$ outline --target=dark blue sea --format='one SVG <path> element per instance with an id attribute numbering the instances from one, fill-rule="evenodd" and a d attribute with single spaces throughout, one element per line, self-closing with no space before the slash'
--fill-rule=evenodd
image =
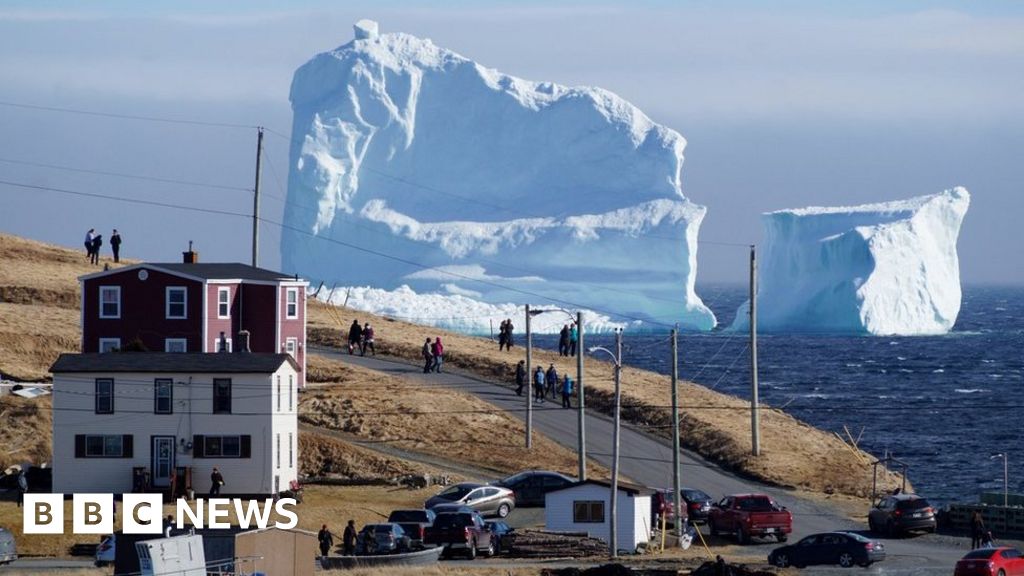
<path id="1" fill-rule="evenodd" d="M 879 457 L 887 453 L 909 464 L 908 475 L 917 492 L 941 504 L 956 501 L 975 501 L 981 491 L 1003 491 L 1003 461 L 990 456 L 1005 451 L 1009 457 L 1009 491 L 1024 492 L 1024 287 L 966 286 L 961 311 L 953 331 L 945 336 L 892 337 L 824 335 L 758 334 L 760 400 L 819 428 L 844 434 L 844 424 L 867 452 Z M 679 339 L 680 377 L 735 396 L 750 398 L 749 342 L 747 334 L 716 330 L 706 334 L 682 334 Z M 670 372 L 670 344 L 664 334 L 628 334 L 624 334 L 624 364 L 666 373 Z M 721 326 L 730 326 L 738 306 L 746 299 L 746 287 L 737 285 L 700 286 L 697 291 L 716 314 Z M 588 336 L 587 345 L 612 345 L 614 336 Z M 557 347 L 556 337 L 537 337 L 538 346 Z M 748 411 L 733 417 L 750 419 Z"/>

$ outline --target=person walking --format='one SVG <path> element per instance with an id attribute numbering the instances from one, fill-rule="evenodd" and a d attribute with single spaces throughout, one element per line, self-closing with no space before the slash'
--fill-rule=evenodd
<path id="1" fill-rule="evenodd" d="M 18 488 L 17 507 L 22 507 L 24 502 L 24 495 L 29 491 L 27 479 L 24 468 L 19 471 L 18 480 L 17 478 Z"/>
<path id="2" fill-rule="evenodd" d="M 560 332 L 558 348 L 560 356 L 569 356 L 569 329 L 568 325 L 564 325 Z"/>
<path id="3" fill-rule="evenodd" d="M 984 523 L 980 512 L 976 510 L 972 513 L 970 525 L 971 527 L 971 550 L 975 549 L 981 546 L 981 543 L 986 531 Z"/>
<path id="4" fill-rule="evenodd" d="M 357 319 L 356 318 L 350 326 L 348 333 L 348 351 L 351 356 L 353 354 L 355 349 L 358 348 L 362 351 L 361 345 L 362 337 L 362 329 Z"/>
<path id="5" fill-rule="evenodd" d="M 569 351 L 568 355 L 575 357 L 577 353 L 578 335 L 578 330 L 577 326 L 574 322 L 570 328 L 569 335 Z"/>
<path id="6" fill-rule="evenodd" d="M 121 243 L 121 237 L 117 229 L 114 229 L 112 234 L 110 238 L 110 243 L 115 263 L 119 263 L 119 254 Z"/>
<path id="7" fill-rule="evenodd" d="M 516 391 L 517 396 L 522 396 L 523 390 L 527 377 L 525 366 L 525 361 L 520 360 L 516 367 L 515 374 L 515 381 L 517 386 Z"/>
<path id="8" fill-rule="evenodd" d="M 508 325 L 504 319 L 500 324 L 499 331 L 499 351 L 501 351 L 505 346 L 507 342 L 507 333 L 506 329 Z"/>
<path id="9" fill-rule="evenodd" d="M 361 355 L 364 356 L 368 347 L 371 351 L 373 356 L 375 356 L 374 337 L 374 330 L 368 321 L 366 322 L 362 330 L 362 342 Z"/>
<path id="10" fill-rule="evenodd" d="M 92 242 L 92 252 L 90 260 L 90 263 L 98 265 L 100 257 L 100 252 L 103 242 L 102 235 L 97 234 L 94 238 Z"/>
<path id="11" fill-rule="evenodd" d="M 547 387 L 547 391 L 550 393 L 552 400 L 556 399 L 558 390 L 557 389 L 559 377 L 553 363 L 550 364 L 545 376 L 545 382 Z"/>
<path id="12" fill-rule="evenodd" d="M 317 535 L 321 557 L 325 557 L 328 556 L 330 551 L 334 544 L 333 537 L 328 529 L 326 524 L 323 524 L 321 529 Z"/>
<path id="13" fill-rule="evenodd" d="M 573 382 L 570 376 L 567 373 L 563 378 L 561 385 L 562 405 L 563 409 L 567 409 L 571 408 L 571 404 L 570 400 L 573 393 Z"/>
<path id="14" fill-rule="evenodd" d="M 355 554 L 357 535 L 354 523 L 354 520 L 350 519 L 347 524 L 343 534 L 343 554 L 347 556 L 351 556 Z"/>
<path id="15" fill-rule="evenodd" d="M 225 484 L 223 476 L 217 467 L 214 467 L 211 476 L 211 483 L 210 496 L 216 496 L 220 494 L 221 487 Z"/>
<path id="16" fill-rule="evenodd" d="M 534 403 L 544 403 L 545 383 L 545 374 L 542 367 L 538 366 L 533 376 L 534 388 Z"/>
<path id="17" fill-rule="evenodd" d="M 90 228 L 87 233 L 84 240 L 85 249 L 86 247 L 87 258 L 92 264 L 92 259 L 93 243 L 95 236 L 95 229 Z"/>
<path id="18" fill-rule="evenodd" d="M 421 351 L 422 356 L 424 359 L 425 365 L 424 363 L 423 373 L 429 373 L 433 366 L 432 339 L 427 337 Z"/>
<path id="19" fill-rule="evenodd" d="M 435 339 L 431 349 L 433 362 L 432 369 L 435 372 L 440 373 L 442 368 L 443 360 L 444 348 L 440 337 L 438 335 Z"/>

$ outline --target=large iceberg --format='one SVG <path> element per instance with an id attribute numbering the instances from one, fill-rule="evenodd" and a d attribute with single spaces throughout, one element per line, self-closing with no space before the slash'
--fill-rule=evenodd
<path id="1" fill-rule="evenodd" d="M 778 331 L 862 333 L 878 335 L 923 335 L 947 333 L 954 325 L 962 302 L 956 244 L 961 224 L 969 206 L 970 196 L 966 189 L 958 187 L 941 193 L 893 202 L 850 207 L 816 207 L 772 212 L 764 215 L 765 245 L 759 255 L 758 300 L 758 331 Z M 738 310 L 733 329 L 749 329 L 749 301 Z"/>
<path id="2" fill-rule="evenodd" d="M 679 133 L 653 122 L 637 108 L 606 90 L 524 80 L 489 69 L 427 40 L 404 34 L 379 34 L 375 22 L 359 21 L 354 41 L 315 57 L 295 72 L 290 95 L 294 113 L 288 192 L 282 241 L 282 267 L 319 281 L 392 290 L 405 285 L 419 293 L 463 294 L 488 303 L 528 303 L 588 308 L 625 322 L 672 323 L 703 330 L 714 328 L 716 318 L 695 293 L 697 234 L 706 209 L 689 201 L 681 192 L 681 170 L 685 140 Z"/>

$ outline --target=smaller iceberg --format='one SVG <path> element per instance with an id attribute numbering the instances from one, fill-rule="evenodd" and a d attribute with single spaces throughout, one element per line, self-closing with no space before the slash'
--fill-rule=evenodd
<path id="1" fill-rule="evenodd" d="M 765 245 L 759 252 L 758 313 L 758 332 L 821 332 L 884 335 L 931 335 L 947 333 L 955 324 L 961 305 L 961 288 L 956 243 L 971 197 L 966 189 L 959 187 L 936 194 L 899 201 L 850 207 L 813 207 L 764 213 Z M 749 329 L 749 300 L 739 308 L 732 329 Z"/>

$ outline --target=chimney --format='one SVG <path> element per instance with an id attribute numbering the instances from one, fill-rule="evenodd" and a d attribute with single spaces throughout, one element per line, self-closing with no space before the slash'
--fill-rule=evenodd
<path id="1" fill-rule="evenodd" d="M 198 253 L 193 250 L 193 243 L 190 239 L 189 244 L 189 249 L 187 252 L 183 252 L 183 262 L 186 264 L 193 264 L 199 262 L 199 257 Z"/>
<path id="2" fill-rule="evenodd" d="M 225 332 L 221 330 L 219 344 L 217 352 L 219 353 L 223 353 L 227 352 L 227 342 Z"/>
<path id="3" fill-rule="evenodd" d="M 250 338 L 250 332 L 247 330 L 240 330 L 237 334 L 238 344 L 235 350 L 238 353 L 249 353 L 251 352 L 249 344 Z"/>

